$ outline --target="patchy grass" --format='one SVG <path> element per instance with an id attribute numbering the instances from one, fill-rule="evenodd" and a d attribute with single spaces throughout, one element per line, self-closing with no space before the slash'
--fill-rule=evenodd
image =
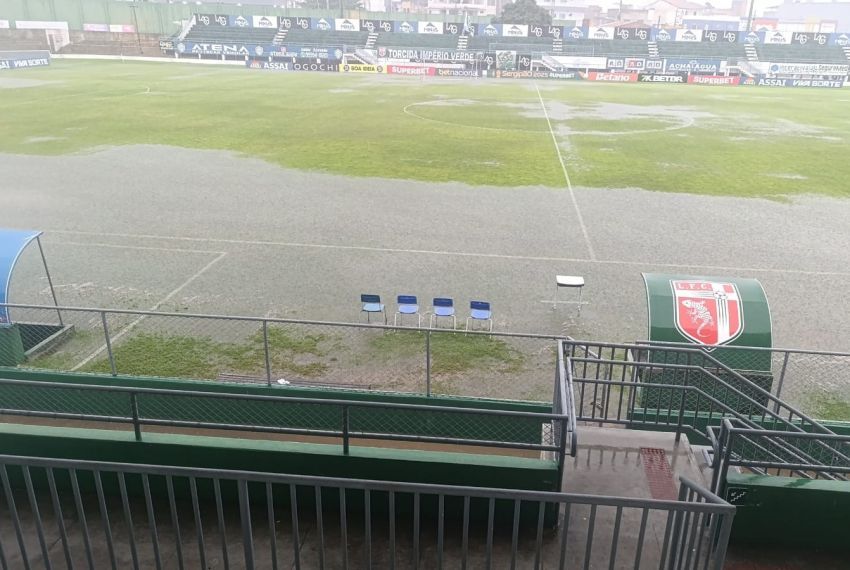
<path id="1" fill-rule="evenodd" d="M 823 420 L 850 421 L 850 401 L 841 398 L 833 394 L 817 394 L 809 397 L 807 406 L 813 418 Z"/>
<path id="2" fill-rule="evenodd" d="M 26 70 L 27 77 L 52 82 L 38 87 L 0 89 L 0 107 L 7 111 L 0 122 L 0 153 L 59 154 L 84 151 L 107 145 L 155 144 L 233 151 L 288 167 L 343 174 L 516 187 L 530 185 L 564 187 L 563 174 L 535 91 L 527 81 L 447 82 L 315 73 L 261 73 L 242 68 L 208 67 L 198 74 L 195 67 L 135 62 L 54 61 L 49 68 Z M 590 187 L 640 187 L 651 190 L 737 196 L 782 197 L 806 192 L 847 197 L 850 192 L 842 169 L 850 136 L 850 123 L 835 120 L 845 115 L 846 94 L 843 90 L 605 84 L 588 82 L 548 82 L 540 87 L 573 184 Z M 582 134 L 586 130 L 613 132 L 608 137 Z"/>
<path id="3" fill-rule="evenodd" d="M 501 373 L 519 372 L 526 361 L 526 356 L 500 339 L 483 335 L 469 335 L 458 333 L 439 333 L 431 335 L 431 371 L 433 375 L 461 373 L 469 370 L 488 368 Z M 426 342 L 424 333 L 408 331 L 401 331 L 377 336 L 370 342 L 372 353 L 377 357 L 387 361 L 402 358 L 407 358 L 421 355 L 424 359 Z"/>
<path id="4" fill-rule="evenodd" d="M 185 378 L 215 379 L 222 373 L 235 373 L 249 375 L 263 375 L 265 370 L 265 356 L 262 331 L 258 331 L 244 342 L 220 342 L 207 337 L 194 337 L 153 333 L 139 333 L 113 347 L 113 351 L 117 370 L 122 374 Z M 320 376 L 329 366 L 320 360 L 329 353 L 322 345 L 330 339 L 325 335 L 309 335 L 301 336 L 281 327 L 269 328 L 269 352 L 273 372 L 308 377 Z M 102 358 L 85 367 L 83 371 L 105 373 L 111 372 L 108 358 Z"/>

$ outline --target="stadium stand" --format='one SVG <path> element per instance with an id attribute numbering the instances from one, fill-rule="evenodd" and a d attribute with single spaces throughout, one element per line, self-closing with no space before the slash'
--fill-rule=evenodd
<path id="1" fill-rule="evenodd" d="M 577 42 L 574 41 L 563 44 L 563 55 L 592 56 L 630 57 L 633 56 L 649 57 L 648 42 L 621 40 L 581 40 Z"/>
<path id="2" fill-rule="evenodd" d="M 796 44 L 788 45 L 760 45 L 756 46 L 760 61 L 774 61 L 808 63 L 829 63 L 848 64 L 848 58 L 840 46 L 820 46 L 813 43 L 803 45 Z"/>
<path id="3" fill-rule="evenodd" d="M 283 45 L 302 46 L 354 46 L 361 47 L 365 46 L 368 36 L 368 32 L 347 32 L 293 29 L 290 29 L 282 43 Z"/>
<path id="4" fill-rule="evenodd" d="M 523 37 L 517 38 L 477 36 L 479 37 L 469 37 L 468 45 L 468 49 L 475 50 L 510 49 L 510 50 L 521 49 L 528 49 L 529 45 L 533 51 L 552 51 L 553 42 L 552 38 L 544 37 L 539 38 L 535 37 Z M 495 48 L 496 43 L 499 47 Z"/>
<path id="5" fill-rule="evenodd" d="M 407 48 L 421 48 L 454 49 L 457 47 L 457 36 L 445 35 L 412 34 L 394 33 L 381 33 L 377 39 L 376 46 L 380 47 Z"/>
<path id="6" fill-rule="evenodd" d="M 263 45 L 271 44 L 277 32 L 278 29 L 225 27 L 207 27 L 205 28 L 193 27 L 185 37 L 183 41 L 197 43 L 209 42 L 224 43 L 257 44 Z"/>
<path id="7" fill-rule="evenodd" d="M 689 43 L 675 42 L 657 42 L 659 57 L 676 58 L 699 58 L 710 59 L 747 60 L 745 44 L 735 42 L 731 43 L 716 42 L 718 43 L 698 42 Z"/>

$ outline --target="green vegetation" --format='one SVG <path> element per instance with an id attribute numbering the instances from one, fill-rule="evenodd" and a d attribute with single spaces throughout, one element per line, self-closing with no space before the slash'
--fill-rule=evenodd
<path id="1" fill-rule="evenodd" d="M 834 394 L 824 394 L 810 395 L 806 411 L 810 410 L 811 417 L 822 420 L 850 421 L 850 401 L 842 398 Z"/>
<path id="2" fill-rule="evenodd" d="M 483 335 L 469 335 L 458 332 L 453 334 L 447 333 L 431 334 L 431 371 L 433 375 L 458 373 L 487 367 L 502 373 L 515 373 L 521 370 L 526 357 L 503 340 Z M 401 331 L 377 336 L 370 342 L 373 353 L 384 360 L 392 360 L 417 356 L 425 357 L 425 341 L 424 333 Z"/>
<path id="3" fill-rule="evenodd" d="M 6 111 L 0 126 L 0 152 L 58 154 L 91 150 L 106 145 L 153 144 L 233 151 L 288 167 L 353 175 L 507 186 L 540 185 L 563 188 L 564 176 L 533 83 L 526 81 L 448 81 L 339 74 L 296 74 L 253 71 L 241 68 L 144 63 L 54 61 L 50 67 L 4 73 L 3 80 L 37 80 L 34 86 L 0 89 L 0 106 Z M 805 193 L 846 196 L 850 193 L 842 170 L 850 137 L 850 123 L 845 112 L 847 95 L 843 90 L 605 84 L 551 81 L 538 83 L 573 185 L 593 187 L 640 187 L 650 190 L 728 195 L 779 197 Z"/>
<path id="4" fill-rule="evenodd" d="M 121 374 L 182 378 L 216 379 L 222 372 L 261 376 L 265 374 L 265 360 L 262 331 L 253 334 L 246 342 L 220 342 L 207 337 L 194 337 L 143 332 L 132 336 L 113 347 L 116 366 Z M 299 336 L 282 327 L 269 327 L 269 345 L 272 370 L 276 373 L 290 373 L 297 376 L 312 377 L 322 374 L 328 367 L 320 359 L 328 354 L 324 344 L 331 339 L 325 335 L 309 335 Z M 91 363 L 82 369 L 87 372 L 110 373 L 109 359 L 104 358 Z"/>

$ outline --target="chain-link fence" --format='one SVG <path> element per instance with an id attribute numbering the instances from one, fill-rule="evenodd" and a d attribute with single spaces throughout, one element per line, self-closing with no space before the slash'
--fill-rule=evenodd
<path id="1" fill-rule="evenodd" d="M 552 396 L 552 375 L 556 362 L 557 337 L 548 336 L 310 321 L 91 309 L 61 308 L 33 305 L 10 305 L 12 324 L 0 330 L 0 365 L 104 374 L 215 380 L 242 383 L 284 384 L 459 396 L 487 397 L 548 402 Z"/>

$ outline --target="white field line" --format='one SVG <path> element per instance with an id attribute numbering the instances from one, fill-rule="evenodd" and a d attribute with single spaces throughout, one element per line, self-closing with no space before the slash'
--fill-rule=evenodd
<path id="1" fill-rule="evenodd" d="M 449 256 L 526 261 L 546 261 L 620 266 L 650 267 L 684 269 L 709 269 L 742 272 L 753 272 L 821 276 L 850 276 L 850 272 L 798 270 L 785 268 L 781 269 L 758 267 L 747 267 L 677 263 L 665 263 L 646 261 L 577 258 L 546 256 L 527 256 L 443 250 L 428 250 L 311 243 L 229 239 L 223 238 L 199 238 L 195 237 L 99 232 L 90 232 L 71 230 L 55 230 L 45 230 L 46 234 L 64 234 L 141 239 L 183 241 L 187 242 L 276 247 L 286 247 L 369 252 L 431 255 L 438 256 Z"/>
<path id="2" fill-rule="evenodd" d="M 577 220 L 585 241 L 590 260 L 596 260 L 596 256 L 574 192 L 558 141 L 554 133 L 548 113 L 540 91 L 536 81 L 535 80 L 534 84 L 543 113 L 547 123 L 548 127 L 561 167 L 575 212 Z"/>
<path id="3" fill-rule="evenodd" d="M 216 264 L 226 256 L 228 252 L 222 252 L 195 273 L 180 285 L 159 301 L 147 310 L 152 311 L 157 311 L 162 305 L 170 300 Z M 147 315 L 142 315 L 130 323 L 115 335 L 110 337 L 110 341 L 113 343 L 128 333 L 147 317 Z M 103 345 L 94 351 L 70 370 L 75 371 L 80 369 L 105 351 L 107 348 L 106 342 Z"/>
<path id="4" fill-rule="evenodd" d="M 166 252 L 190 253 L 209 254 L 221 254 L 227 252 L 206 250 L 179 248 L 153 247 L 147 246 L 137 246 L 89 242 L 58 242 L 50 246 L 71 246 L 94 247 L 99 247 L 121 249 L 127 249 Z"/>

